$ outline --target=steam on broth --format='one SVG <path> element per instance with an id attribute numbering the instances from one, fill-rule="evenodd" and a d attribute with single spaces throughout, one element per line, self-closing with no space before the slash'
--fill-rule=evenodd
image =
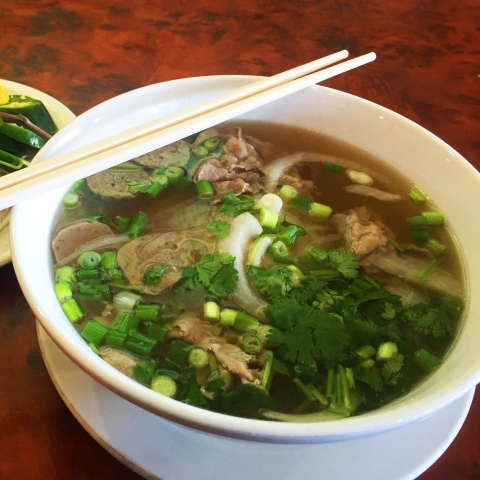
<path id="1" fill-rule="evenodd" d="M 52 242 L 55 265 L 55 291 L 67 316 L 93 350 L 114 367 L 145 386 L 191 405 L 233 415 L 287 421 L 315 421 L 346 417 L 375 409 L 408 392 L 439 364 L 452 341 L 463 307 L 464 293 L 462 270 L 454 239 L 442 215 L 419 189 L 386 164 L 349 145 L 310 131 L 274 124 L 240 122 L 225 124 L 140 157 L 76 184 L 66 196 L 57 220 Z"/>

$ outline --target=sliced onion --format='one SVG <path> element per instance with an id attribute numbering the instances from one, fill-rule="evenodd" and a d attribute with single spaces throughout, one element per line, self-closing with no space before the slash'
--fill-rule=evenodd
<path id="1" fill-rule="evenodd" d="M 259 265 L 267 249 L 273 241 L 273 237 L 258 237 L 251 245 L 248 251 L 247 264 L 257 266 Z"/>
<path id="2" fill-rule="evenodd" d="M 277 159 L 271 162 L 268 166 L 265 173 L 265 190 L 269 192 L 275 191 L 280 177 L 283 173 L 297 164 L 311 162 L 315 163 L 322 162 L 327 162 L 334 163 L 348 169 L 357 170 L 361 170 L 371 176 L 371 177 L 383 182 L 387 181 L 384 177 L 373 171 L 360 166 L 357 162 L 324 154 L 312 152 L 299 152 L 294 154 Z"/>
<path id="3" fill-rule="evenodd" d="M 110 235 L 101 237 L 83 245 L 75 250 L 73 253 L 64 258 L 56 264 L 57 267 L 61 267 L 70 263 L 83 253 L 90 250 L 94 251 L 112 247 L 118 245 L 126 243 L 131 239 L 129 235 L 125 234 L 119 235 Z"/>
<path id="4" fill-rule="evenodd" d="M 273 212 L 279 214 L 283 206 L 283 202 L 281 198 L 275 194 L 269 193 L 264 195 L 263 195 L 261 199 L 257 202 L 256 207 L 259 208 L 268 210 Z"/>
<path id="5" fill-rule="evenodd" d="M 246 275 L 244 266 L 248 248 L 253 239 L 262 233 L 262 228 L 258 221 L 252 214 L 245 212 L 234 219 L 230 225 L 230 234 L 224 239 L 219 242 L 217 249 L 221 252 L 226 252 L 235 257 L 235 261 L 234 266 L 238 272 L 239 277 L 236 289 L 230 296 L 231 300 L 241 309 L 251 315 L 260 319 L 266 319 L 262 309 L 267 306 L 266 302 L 256 294 L 250 286 Z"/>

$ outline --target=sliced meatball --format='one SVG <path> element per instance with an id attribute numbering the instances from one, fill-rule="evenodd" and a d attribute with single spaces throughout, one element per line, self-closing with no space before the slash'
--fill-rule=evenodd
<path id="1" fill-rule="evenodd" d="M 134 180 L 134 181 L 150 185 L 151 181 L 146 171 L 139 170 L 108 169 L 99 173 L 86 178 L 87 184 L 91 191 L 104 197 L 121 198 L 133 197 L 138 195 L 129 191 L 128 179 Z"/>
<path id="2" fill-rule="evenodd" d="M 135 163 L 151 168 L 167 167 L 172 166 L 177 166 L 184 167 L 187 163 L 190 157 L 190 144 L 182 140 L 180 140 L 169 145 L 160 148 L 140 156 L 133 159 Z"/>
<path id="3" fill-rule="evenodd" d="M 82 221 L 80 222 L 69 225 L 58 232 L 52 242 L 52 247 L 55 258 L 57 262 L 62 260 L 74 252 L 77 248 L 92 241 L 105 236 L 111 235 L 114 233 L 110 227 L 100 222 L 92 222 Z"/>

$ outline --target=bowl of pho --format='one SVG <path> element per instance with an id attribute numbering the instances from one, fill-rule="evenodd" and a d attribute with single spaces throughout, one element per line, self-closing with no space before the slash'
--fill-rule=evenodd
<path id="1" fill-rule="evenodd" d="M 16 206 L 12 217 L 13 263 L 26 298 L 45 330 L 69 358 L 100 383 L 140 407 L 182 425 L 231 438 L 274 443 L 323 443 L 377 434 L 420 420 L 454 401 L 478 383 L 480 371 L 475 339 L 480 335 L 478 296 L 470 294 L 480 287 L 480 265 L 475 239 L 480 237 L 480 227 L 472 222 L 480 196 L 480 176 L 466 160 L 435 136 L 405 118 L 371 102 L 328 88 L 315 86 L 234 119 L 135 158 L 106 171 Z M 220 76 L 183 79 L 149 86 L 118 96 L 82 114 L 43 148 L 35 161 L 41 161 L 255 81 L 249 76 Z"/>

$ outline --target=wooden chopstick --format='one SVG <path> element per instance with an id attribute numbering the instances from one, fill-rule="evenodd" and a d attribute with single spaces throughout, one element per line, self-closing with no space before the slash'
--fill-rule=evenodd
<path id="1" fill-rule="evenodd" d="M 286 83 L 326 67 L 346 58 L 348 54 L 348 50 L 344 50 L 291 69 L 257 81 L 213 98 L 204 101 L 182 110 L 166 115 L 162 117 L 79 148 L 31 166 L 26 170 L 15 172 L 0 179 L 0 190 L 35 177 L 57 169 L 61 166 L 66 166 L 81 160 L 133 141 L 160 130 L 209 112 Z"/>
<path id="2" fill-rule="evenodd" d="M 189 112 L 179 112 L 177 117 L 185 120 L 176 122 L 165 127 L 145 133 L 144 124 L 128 131 L 129 141 L 124 142 L 125 132 L 76 150 L 33 165 L 22 171 L 16 172 L 0 179 L 0 209 L 6 208 L 20 202 L 96 173 L 213 126 L 319 82 L 375 60 L 374 52 L 353 59 L 280 84 L 266 90 L 260 87 L 260 92 L 246 97 L 241 92 L 239 100 L 226 104 L 217 98 L 211 101 L 224 105 L 213 109 L 206 108 L 206 102 L 201 103 L 204 113 L 192 116 Z M 115 145 L 115 138 L 119 136 L 123 139 L 121 143 Z M 74 154 L 76 159 L 74 163 L 68 161 Z M 23 178 L 9 180 L 14 175 Z M 53 171 L 50 166 L 53 161 L 55 166 Z M 50 161 L 48 168 L 41 168 Z M 91 154 L 93 144 L 93 151 L 99 152 Z M 149 126 L 157 121 L 146 124 Z"/>

